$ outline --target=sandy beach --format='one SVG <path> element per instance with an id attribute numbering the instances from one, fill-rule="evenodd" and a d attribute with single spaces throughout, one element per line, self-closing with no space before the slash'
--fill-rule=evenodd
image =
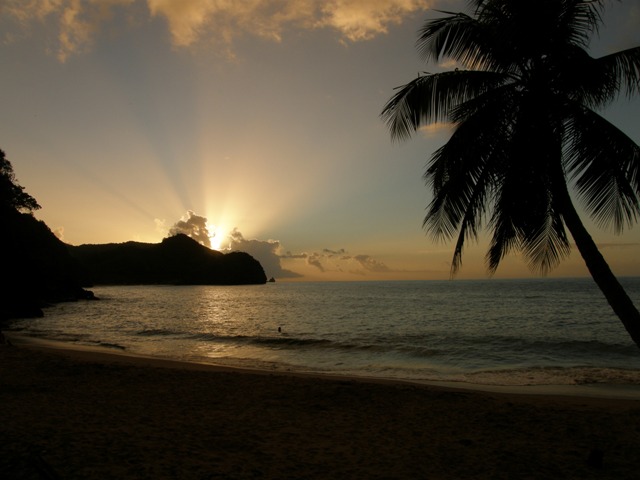
<path id="1" fill-rule="evenodd" d="M 640 400 L 543 395 L 510 394 L 453 389 L 397 382 L 256 372 L 119 355 L 102 352 L 52 348 L 34 343 L 0 345 L 0 470 L 2 478 L 19 479 L 59 478 L 64 479 L 329 479 L 591 479 L 636 479 L 640 470 Z"/>

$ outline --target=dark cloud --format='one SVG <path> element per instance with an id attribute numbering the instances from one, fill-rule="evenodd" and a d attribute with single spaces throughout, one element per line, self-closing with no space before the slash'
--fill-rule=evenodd
<path id="1" fill-rule="evenodd" d="M 288 250 L 285 254 L 281 255 L 280 254 L 280 258 L 289 259 L 305 259 L 309 256 L 308 255 L 307 253 L 294 254 L 289 251 Z"/>
<path id="2" fill-rule="evenodd" d="M 343 248 L 336 250 L 324 248 L 321 253 L 312 253 L 296 258 L 306 258 L 307 264 L 315 267 L 322 272 L 333 271 L 342 271 L 346 270 L 358 274 L 365 274 L 369 272 L 375 272 L 377 273 L 390 271 L 390 269 L 382 262 L 369 255 L 360 254 L 358 255 L 349 255 L 347 251 Z M 345 266 L 341 265 L 344 263 L 348 264 Z"/>
<path id="3" fill-rule="evenodd" d="M 280 242 L 275 240 L 259 240 L 255 239 L 251 240 L 246 239 L 237 228 L 235 228 L 229 235 L 229 250 L 246 252 L 259 261 L 265 271 L 266 277 L 283 278 L 293 278 L 303 276 L 290 270 L 283 269 L 281 265 L 281 257 L 278 253 L 280 246 Z"/>
<path id="4" fill-rule="evenodd" d="M 193 211 L 188 211 L 186 217 L 184 217 L 169 229 L 169 236 L 174 236 L 180 234 L 184 234 L 192 238 L 208 248 L 211 248 L 211 236 L 207 227 L 207 219 L 194 213 Z"/>
<path id="5" fill-rule="evenodd" d="M 357 255 L 352 258 L 361 265 L 366 271 L 379 272 L 386 272 L 390 270 L 383 262 L 379 261 L 368 255 Z"/>
<path id="6" fill-rule="evenodd" d="M 317 268 L 322 272 L 326 271 L 325 270 L 324 265 L 323 267 L 322 260 L 323 256 L 320 254 L 314 253 L 310 255 L 309 255 L 307 259 L 308 264 Z"/>

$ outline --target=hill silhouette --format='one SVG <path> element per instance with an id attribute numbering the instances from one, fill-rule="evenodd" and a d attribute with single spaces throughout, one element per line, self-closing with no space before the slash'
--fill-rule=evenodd
<path id="1" fill-rule="evenodd" d="M 193 285 L 199 284 L 218 285 L 263 284 L 268 280 L 260 263 L 249 254 L 242 252 L 223 253 L 207 248 L 184 234 L 179 234 L 166 238 L 159 244 L 135 242 L 72 246 L 67 246 L 70 255 L 78 262 L 83 283 L 89 285 L 119 285 L 152 284 Z"/>
<path id="2" fill-rule="evenodd" d="M 44 222 L 38 220 L 28 213 L 22 213 L 10 208 L 0 208 L 0 218 L 6 230 L 0 237 L 0 251 L 3 255 L 2 282 L 0 289 L 0 322 L 9 318 L 38 317 L 43 315 L 42 308 L 52 303 L 93 298 L 92 292 L 85 290 L 79 276 L 79 266 L 66 249 L 66 245 L 55 236 Z"/>

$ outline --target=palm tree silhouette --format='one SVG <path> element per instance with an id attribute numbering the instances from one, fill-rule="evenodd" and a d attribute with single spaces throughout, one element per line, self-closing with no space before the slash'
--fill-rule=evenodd
<path id="1" fill-rule="evenodd" d="M 433 153 L 424 176 L 434 195 L 424 220 L 424 228 L 439 241 L 457 237 L 451 270 L 453 276 L 460 267 L 465 240 L 476 239 L 484 226 L 493 234 L 486 257 L 488 271 L 493 274 L 504 256 L 516 250 L 523 254 L 532 270 L 545 274 L 570 253 L 567 227 L 591 274 L 634 341 L 640 346 L 640 313 L 617 280 L 580 219 L 569 191 L 570 185 L 599 226 L 610 227 L 618 234 L 636 222 L 640 213 L 640 146 L 595 111 L 614 101 L 623 90 L 630 96 L 640 93 L 640 46 L 598 58 L 591 57 L 586 50 L 591 36 L 601 27 L 605 0 L 538 0 L 534 6 L 520 0 L 472 0 L 474 14 L 443 12 L 447 16 L 426 22 L 416 43 L 426 62 L 448 58 L 456 61 L 461 68 L 441 73 L 425 73 L 397 90 L 381 112 L 394 140 L 406 140 L 422 125 L 446 120 L 455 126 L 450 141 Z"/>

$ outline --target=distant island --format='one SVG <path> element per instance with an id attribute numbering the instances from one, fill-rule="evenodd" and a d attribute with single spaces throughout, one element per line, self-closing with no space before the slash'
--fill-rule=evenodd
<path id="1" fill-rule="evenodd" d="M 72 246 L 67 246 L 70 256 L 78 262 L 82 283 L 87 286 L 102 285 L 168 284 L 177 285 L 221 285 L 266 284 L 267 278 L 262 266 L 255 258 L 245 252 L 231 252 L 226 254 L 207 248 L 186 235 L 180 234 L 163 239 L 159 244 L 135 242 Z"/>

